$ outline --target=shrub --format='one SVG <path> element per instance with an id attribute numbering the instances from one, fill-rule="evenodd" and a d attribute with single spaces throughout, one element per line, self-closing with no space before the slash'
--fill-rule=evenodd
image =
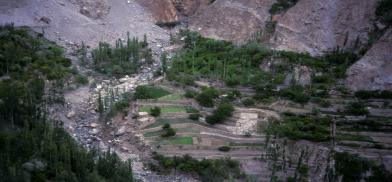
<path id="1" fill-rule="evenodd" d="M 295 102 L 303 104 L 307 103 L 310 99 L 310 98 L 305 92 L 303 87 L 299 85 L 295 85 L 288 88 L 283 89 L 280 91 L 280 95 L 289 99 Z"/>
<path id="2" fill-rule="evenodd" d="M 166 130 L 165 128 L 165 133 L 160 136 L 164 137 L 169 137 L 177 135 L 176 134 L 175 130 L 172 128 L 167 128 Z"/>
<path id="3" fill-rule="evenodd" d="M 247 107 L 255 105 L 255 103 L 253 99 L 251 98 L 246 98 L 242 100 L 242 104 Z"/>
<path id="4" fill-rule="evenodd" d="M 231 147 L 227 146 L 222 146 L 218 148 L 218 150 L 223 152 L 227 152 L 231 150 Z"/>
<path id="5" fill-rule="evenodd" d="M 162 127 L 162 129 L 167 129 L 171 128 L 171 125 L 169 123 L 165 123 Z"/>
<path id="6" fill-rule="evenodd" d="M 207 116 L 206 121 L 207 123 L 212 124 L 220 123 L 224 122 L 227 118 L 232 116 L 232 112 L 234 111 L 234 107 L 231 104 L 227 103 L 223 103 L 218 106 L 218 107 L 213 113 L 212 115 Z"/>
<path id="7" fill-rule="evenodd" d="M 77 75 L 76 77 L 75 75 L 75 80 L 77 84 L 84 85 L 88 83 L 88 78 L 85 76 L 81 75 Z"/>
<path id="8" fill-rule="evenodd" d="M 188 155 L 185 155 L 181 157 L 166 157 L 162 155 L 156 154 L 158 153 L 153 153 L 153 159 L 157 161 L 158 165 L 151 164 L 151 168 L 159 171 L 160 172 L 165 172 L 169 173 L 173 169 L 183 172 L 191 173 L 195 173 L 199 175 L 202 182 L 211 182 L 226 181 L 226 179 L 240 179 L 245 177 L 241 171 L 239 163 L 235 161 L 228 158 L 212 160 L 210 159 L 197 160 Z"/>
<path id="9" fill-rule="evenodd" d="M 324 75 L 326 74 L 320 76 L 316 76 L 312 77 L 312 82 L 315 83 L 330 83 L 331 81 L 331 79 L 329 75 Z"/>
<path id="10" fill-rule="evenodd" d="M 303 139 L 318 142 L 328 141 L 330 136 L 329 127 L 330 122 L 328 118 L 323 118 L 315 116 L 307 115 L 295 115 L 290 113 L 289 115 L 287 114 L 283 117 L 283 121 L 279 122 L 277 121 L 271 122 L 269 126 L 267 127 L 265 132 L 274 134 L 281 137 L 287 137 L 291 139 L 296 140 Z"/>
<path id="11" fill-rule="evenodd" d="M 366 107 L 364 103 L 360 102 L 354 102 L 352 103 L 346 107 L 346 112 L 350 114 L 359 116 L 360 115 L 365 115 L 369 114 L 369 112 Z"/>
<path id="12" fill-rule="evenodd" d="M 251 137 L 252 135 L 253 134 L 249 131 L 246 131 L 245 134 L 246 137 Z"/>
<path id="13" fill-rule="evenodd" d="M 227 86 L 232 87 L 236 86 L 240 84 L 240 80 L 236 77 L 229 77 L 231 78 L 227 78 L 225 82 Z"/>
<path id="14" fill-rule="evenodd" d="M 192 90 L 186 90 L 185 94 L 183 95 L 187 98 L 194 98 L 197 94 L 198 93 Z"/>
<path id="15" fill-rule="evenodd" d="M 196 109 L 190 106 L 189 106 L 185 108 L 187 113 L 199 113 L 199 110 Z"/>
<path id="16" fill-rule="evenodd" d="M 160 108 L 155 106 L 156 107 L 151 108 L 150 110 L 150 114 L 155 117 L 158 117 L 161 113 L 161 109 Z"/>
<path id="17" fill-rule="evenodd" d="M 199 103 L 201 105 L 205 107 L 213 107 L 214 105 L 214 99 L 218 97 L 219 95 L 219 91 L 212 87 L 208 87 L 210 88 L 203 88 L 202 92 L 196 97 L 196 99 Z"/>
<path id="18" fill-rule="evenodd" d="M 388 24 L 392 24 L 392 0 L 380 0 L 377 7 L 376 12 L 377 17 L 378 17 L 383 21 Z"/>
<path id="19" fill-rule="evenodd" d="M 159 87 L 151 86 L 147 86 L 143 85 L 141 86 L 136 87 L 134 95 L 135 100 L 136 99 L 156 99 L 170 94 L 171 93 Z"/>
<path id="20" fill-rule="evenodd" d="M 357 91 L 355 94 L 355 96 L 361 99 L 369 99 L 373 98 L 382 99 L 392 99 L 392 91 L 384 90 L 378 90 L 372 91 L 360 90 L 362 91 Z"/>
<path id="21" fill-rule="evenodd" d="M 295 5 L 296 4 L 298 0 L 278 0 L 277 2 L 273 4 L 269 11 L 272 14 L 276 14 L 286 10 L 291 7 Z"/>
<path id="22" fill-rule="evenodd" d="M 189 115 L 189 119 L 197 121 L 198 119 L 199 121 L 200 114 L 197 113 L 193 113 Z"/>

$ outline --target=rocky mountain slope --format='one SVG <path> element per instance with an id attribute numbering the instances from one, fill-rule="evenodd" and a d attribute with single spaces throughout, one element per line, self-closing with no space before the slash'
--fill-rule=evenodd
<path id="1" fill-rule="evenodd" d="M 197 14 L 190 18 L 189 26 L 190 30 L 199 32 L 203 36 L 215 39 L 233 41 L 238 43 L 246 40 L 254 33 L 264 28 L 266 20 L 269 20 L 269 15 L 268 11 L 274 1 L 268 0 L 217 0 L 212 4 L 203 10 L 199 11 Z"/>
<path id="2" fill-rule="evenodd" d="M 391 54 L 392 46 L 392 29 L 390 28 L 384 33 L 383 37 L 379 40 L 374 45 L 364 56 L 364 57 L 354 64 L 347 72 L 348 77 L 347 80 L 347 85 L 353 90 L 392 90 L 392 58 Z"/>
<path id="3" fill-rule="evenodd" d="M 375 12 L 377 1 L 375 0 L 300 0 L 297 4 L 281 15 L 276 18 L 277 22 L 275 35 L 272 39 L 275 48 L 279 50 L 287 50 L 299 52 L 307 52 L 313 55 L 320 55 L 337 47 L 344 48 L 353 48 L 356 44 L 366 43 L 368 39 L 368 33 L 372 30 L 375 17 Z"/>
<path id="4" fill-rule="evenodd" d="M 33 28 L 39 32 L 44 32 L 46 37 L 61 44 L 78 44 L 83 40 L 86 44 L 94 46 L 100 41 L 114 42 L 117 38 L 126 38 L 126 32 L 130 32 L 130 36 L 136 36 L 142 38 L 146 33 L 151 42 L 162 42 L 161 44 L 168 41 L 169 35 L 167 31 L 155 25 L 150 13 L 144 10 L 140 5 L 133 1 L 120 0 L 112 1 L 101 0 L 97 1 L 85 0 L 19 0 L 11 2 L 4 0 L 0 0 L 0 24 L 10 23 L 12 22 L 17 26 L 28 26 Z M 160 46 L 152 43 L 152 47 L 158 50 Z"/>

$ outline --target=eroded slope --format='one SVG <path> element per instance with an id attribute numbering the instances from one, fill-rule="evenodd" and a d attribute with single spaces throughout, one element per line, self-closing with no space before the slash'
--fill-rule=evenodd
<path id="1" fill-rule="evenodd" d="M 313 0 L 300 0 L 297 4 L 279 17 L 277 19 L 276 33 L 272 40 L 275 45 L 274 47 L 279 50 L 287 50 L 299 52 L 307 52 L 313 55 L 320 55 L 337 47 L 344 48 L 342 47 L 352 48 L 356 46 L 355 44 L 366 43 L 368 39 L 368 34 L 372 29 L 372 23 L 375 18 L 375 9 L 378 1 L 373 0 Z"/>
<path id="2" fill-rule="evenodd" d="M 366 53 L 364 57 L 353 65 L 347 72 L 348 77 L 347 80 L 347 84 L 351 89 L 356 90 L 392 90 L 392 58 L 391 54 L 392 46 L 392 28 L 386 31 L 381 39 L 376 42 L 370 50 Z"/>

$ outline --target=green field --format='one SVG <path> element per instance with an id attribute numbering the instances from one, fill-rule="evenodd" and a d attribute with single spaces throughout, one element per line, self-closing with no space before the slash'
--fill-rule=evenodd
<path id="1" fill-rule="evenodd" d="M 165 107 L 160 107 L 161 109 L 161 113 L 184 113 L 186 112 L 186 108 L 182 106 L 163 106 Z M 142 106 L 139 110 L 139 112 L 150 112 L 150 109 L 154 107 L 151 106 Z"/>
<path id="2" fill-rule="evenodd" d="M 158 118 L 155 123 L 152 124 L 147 126 L 146 129 L 149 128 L 153 128 L 161 126 L 166 123 L 174 124 L 179 123 L 193 123 L 198 124 L 204 126 L 204 124 L 198 121 L 190 120 L 191 119 L 182 118 L 170 119 Z"/>
<path id="3" fill-rule="evenodd" d="M 191 145 L 193 144 L 193 140 L 192 137 L 179 137 L 177 138 L 171 139 L 169 140 L 171 144 L 176 145 Z"/>
<path id="4" fill-rule="evenodd" d="M 173 101 L 180 100 L 184 98 L 183 95 L 179 94 L 169 94 L 171 95 L 167 95 L 159 98 L 158 100 L 165 101 Z"/>
<path id="5" fill-rule="evenodd" d="M 186 128 L 175 128 L 174 130 L 178 133 L 200 133 L 200 131 L 198 129 L 190 127 Z M 165 133 L 165 131 L 161 130 L 158 131 L 146 132 L 142 135 L 144 135 L 144 137 L 149 137 L 160 136 L 160 135 Z"/>

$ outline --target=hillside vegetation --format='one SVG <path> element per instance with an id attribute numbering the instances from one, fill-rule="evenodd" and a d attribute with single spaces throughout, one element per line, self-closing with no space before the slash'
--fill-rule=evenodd
<path id="1" fill-rule="evenodd" d="M 0 26 L 0 128 L 0 181 L 16 182 L 23 181 L 89 181 L 93 182 L 102 181 L 133 181 L 130 163 L 121 161 L 114 152 L 101 154 L 95 150 L 88 151 L 78 144 L 62 127 L 62 122 L 49 120 L 46 109 L 54 93 L 58 99 L 62 98 L 62 84 L 76 72 L 71 69 L 71 61 L 63 57 L 62 49 L 26 29 L 15 28 L 11 25 Z M 48 92 L 53 89 L 58 92 Z"/>

